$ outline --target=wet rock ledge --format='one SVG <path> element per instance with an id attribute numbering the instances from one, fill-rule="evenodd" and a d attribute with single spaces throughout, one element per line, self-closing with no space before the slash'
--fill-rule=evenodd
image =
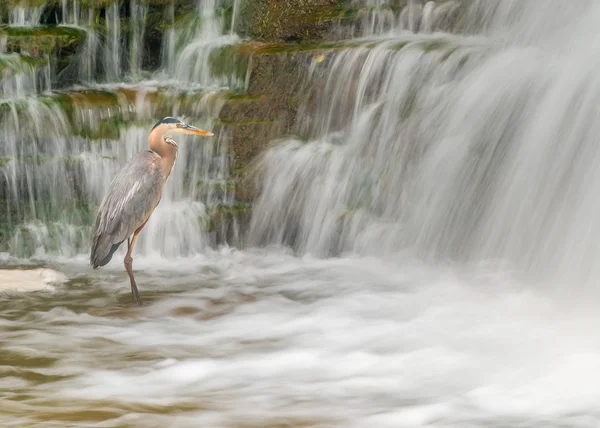
<path id="1" fill-rule="evenodd" d="M 214 62 L 215 72 L 225 72 L 234 62 L 240 69 L 240 80 L 245 81 L 245 88 L 240 94 L 229 98 L 220 112 L 220 123 L 224 126 L 229 143 L 232 171 L 236 184 L 237 199 L 250 203 L 256 195 L 248 172 L 252 170 L 253 161 L 270 142 L 292 133 L 304 139 L 311 135 L 297 135 L 296 119 L 300 107 L 308 114 L 313 113 L 321 83 L 317 80 L 308 83 L 305 78 L 309 69 L 317 65 L 332 52 L 354 46 L 351 37 L 362 32 L 362 26 L 371 19 L 375 11 L 352 0 L 244 0 L 236 30 L 246 40 L 241 45 L 227 48 L 225 52 L 215 53 L 220 60 Z M 461 25 L 469 1 L 444 0 L 435 2 L 437 14 L 436 27 L 428 30 L 469 31 Z M 408 0 L 392 0 L 385 8 L 389 15 L 399 17 L 403 25 L 408 26 Z M 415 24 L 419 29 L 421 13 L 427 1 L 414 0 L 413 11 Z M 424 46 L 425 51 L 435 49 L 435 41 L 431 46 Z"/>

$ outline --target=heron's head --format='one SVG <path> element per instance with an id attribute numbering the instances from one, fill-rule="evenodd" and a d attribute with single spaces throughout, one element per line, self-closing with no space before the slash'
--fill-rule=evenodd
<path id="1" fill-rule="evenodd" d="M 178 119 L 171 117 L 165 117 L 165 118 L 157 122 L 153 128 L 152 127 L 151 135 L 153 134 L 162 137 L 169 135 L 180 135 L 185 134 L 190 135 L 211 136 L 215 135 L 212 132 L 206 131 L 187 124 Z M 168 144 L 170 142 L 166 140 L 175 141 L 171 139 L 165 139 Z"/>

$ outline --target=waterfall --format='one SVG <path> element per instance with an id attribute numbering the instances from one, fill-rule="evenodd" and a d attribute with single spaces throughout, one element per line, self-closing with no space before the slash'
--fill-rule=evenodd
<path id="1" fill-rule="evenodd" d="M 13 26 L 33 26 L 39 24 L 42 14 L 45 8 L 45 5 L 41 5 L 37 7 L 29 7 L 17 5 L 13 7 L 12 6 L 11 10 L 8 23 Z"/>
<path id="2" fill-rule="evenodd" d="M 595 206 L 581 196 L 593 186 L 595 109 L 573 108 L 575 102 L 594 104 L 595 20 L 600 10 L 591 0 L 572 6 L 553 1 L 543 10 L 536 1 L 412 1 L 400 8 L 392 1 L 356 0 L 352 4 L 365 13 L 355 23 L 352 43 L 327 50 L 320 61 L 305 53 L 309 66 L 302 70 L 306 101 L 300 103 L 292 137 L 266 152 L 258 166 L 262 184 L 248 232 L 248 245 L 285 244 L 299 252 L 326 255 L 348 252 L 374 254 L 413 251 L 425 258 L 463 261 L 502 260 L 533 276 L 553 276 L 573 270 L 586 279 L 595 276 Z M 198 0 L 192 13 L 174 27 L 174 2 L 167 2 L 160 12 L 170 27 L 162 41 L 163 66 L 147 81 L 143 62 L 145 25 L 156 10 L 140 0 L 124 12 L 112 1 L 103 9 L 79 2 L 62 2 L 60 32 L 78 40 L 72 62 L 58 72 L 55 57 L 23 39 L 18 52 L 0 42 L 1 58 L 13 65 L 2 70 L 1 98 L 5 107 L 1 112 L 0 179 L 6 186 L 0 200 L 7 211 L 9 240 L 1 248 L 15 254 L 76 254 L 85 251 L 94 211 L 117 168 L 146 145 L 145 136 L 159 113 L 186 117 L 196 125 L 211 128 L 224 101 L 223 92 L 242 87 L 239 76 L 225 66 L 216 68 L 214 54 L 241 41 L 232 31 L 240 4 L 232 2 L 231 22 L 218 12 L 223 3 L 217 0 Z M 210 206 L 234 203 L 229 181 L 226 135 L 203 143 L 182 138 L 182 156 L 147 234 L 139 243 L 141 254 L 185 255 L 203 250 L 210 239 L 206 232 Z M 9 26 L 34 27 L 40 22 L 42 7 L 14 10 Z M 127 34 L 120 33 L 121 12 L 133 17 Z M 373 17 L 380 12 L 390 17 L 385 25 L 373 24 Z M 64 192 L 49 199 L 56 186 L 64 186 Z"/>
<path id="3" fill-rule="evenodd" d="M 106 9 L 106 32 L 105 55 L 106 79 L 109 81 L 116 81 L 119 79 L 121 71 L 121 47 L 120 22 L 119 7 L 117 3 L 113 3 Z"/>
<path id="4" fill-rule="evenodd" d="M 472 2 L 469 7 L 485 18 L 479 24 L 480 34 L 466 35 L 403 33 L 360 47 L 329 53 L 329 59 L 306 80 L 323 91 L 322 100 L 313 112 L 301 108 L 296 131 L 304 138 L 285 141 L 264 155 L 261 166 L 263 187 L 254 211 L 250 241 L 254 244 L 274 243 L 292 245 L 299 253 L 334 254 L 347 251 L 369 254 L 384 254 L 412 250 L 427 258 L 476 262 L 500 259 L 533 278 L 578 279 L 584 283 L 600 275 L 596 260 L 600 251 L 600 205 L 595 202 L 598 185 L 598 136 L 600 84 L 597 72 L 599 45 L 595 44 L 600 7 L 592 1 L 566 7 L 562 1 L 549 2 L 542 11 L 536 2 Z"/>
<path id="5" fill-rule="evenodd" d="M 139 78 L 144 47 L 143 44 L 145 27 L 148 9 L 148 4 L 145 0 L 138 4 L 137 0 L 132 0 L 130 3 L 130 22 L 132 30 L 130 45 L 130 70 L 131 76 L 134 80 Z"/>
<path id="6" fill-rule="evenodd" d="M 96 80 L 97 74 L 97 57 L 100 47 L 99 37 L 94 28 L 94 25 L 97 11 L 93 8 L 82 7 L 76 0 L 70 3 L 68 2 L 63 3 L 63 9 L 61 26 L 74 29 L 79 31 L 85 35 L 78 50 L 78 59 L 77 64 L 72 64 L 70 68 L 64 74 L 69 75 L 68 80 L 75 81 L 85 84 Z"/>
<path id="7" fill-rule="evenodd" d="M 390 0 L 353 0 L 351 4 L 358 12 L 360 18 L 352 35 L 365 37 L 380 36 L 387 34 L 395 34 L 404 31 L 429 33 L 435 31 L 451 31 L 456 29 L 457 18 L 465 2 L 458 0 L 425 1 L 417 0 L 407 0 L 403 8 L 398 7 L 398 1 Z"/>
<path id="8" fill-rule="evenodd" d="M 165 10 L 165 20 L 168 26 L 165 32 L 161 55 L 162 61 L 161 65 L 163 70 L 172 71 L 172 64 L 174 64 L 175 50 L 175 16 L 174 3 L 172 0 Z"/>
<path id="9" fill-rule="evenodd" d="M 235 34 L 237 22 L 239 11 L 241 0 L 234 0 L 233 2 L 232 11 L 232 15 L 230 29 L 230 35 L 234 35 Z"/>
<path id="10" fill-rule="evenodd" d="M 181 47 L 179 55 L 168 66 L 166 71 L 169 75 L 173 75 L 183 85 L 198 84 L 204 87 L 213 87 L 234 86 L 239 83 L 231 81 L 231 75 L 227 72 L 217 76 L 211 71 L 210 62 L 210 53 L 216 49 L 236 43 L 239 39 L 235 33 L 221 34 L 224 27 L 222 17 L 216 15 L 216 10 L 220 3 L 218 0 L 199 0 L 197 4 L 197 15 L 192 18 L 190 25 L 175 32 L 175 45 Z"/>
<path id="11" fill-rule="evenodd" d="M 104 10 L 79 2 L 61 2 L 60 24 L 48 37 L 65 37 L 62 42 L 69 41 L 74 52 L 71 62 L 57 70 L 57 59 L 52 52 L 36 52 L 37 46 L 26 37 L 18 39 L 19 52 L 7 51 L 6 42 L 0 43 L 0 59 L 11 66 L 1 68 L 0 101 L 4 107 L 0 112 L 0 221 L 0 250 L 21 257 L 69 257 L 89 251 L 89 238 L 96 210 L 114 175 L 136 153 L 146 149 L 149 130 L 160 114 L 177 116 L 205 129 L 211 129 L 224 101 L 223 94 L 230 79 L 221 77 L 213 80 L 208 70 L 186 76 L 187 87 L 183 88 L 176 82 L 177 68 L 157 72 L 154 81 L 138 82 L 145 75 L 151 75 L 142 62 L 149 3 L 141 0 L 129 3 L 131 19 L 125 44 L 120 21 L 125 19 L 117 1 L 109 2 Z M 218 139 L 180 137 L 177 165 L 164 191 L 162 201 L 147 226 L 148 233 L 137 242 L 138 254 L 174 257 L 198 253 L 206 248 L 214 238 L 210 229 L 210 215 L 214 207 L 234 203 L 228 177 L 227 143 Z M 210 35 L 212 41 L 198 56 L 208 56 L 212 49 L 237 39 L 233 34 L 222 35 L 222 18 L 214 13 L 218 4 L 214 2 L 199 3 L 197 11 L 203 34 Z M 31 28 L 38 25 L 43 7 L 12 12 L 10 25 Z M 165 37 L 162 49 L 171 64 L 181 63 L 182 58 L 197 55 L 184 45 L 175 45 L 173 38 Z M 180 32 L 195 32 L 200 26 L 179 24 Z M 165 6 L 164 14 L 173 16 L 173 4 Z"/>

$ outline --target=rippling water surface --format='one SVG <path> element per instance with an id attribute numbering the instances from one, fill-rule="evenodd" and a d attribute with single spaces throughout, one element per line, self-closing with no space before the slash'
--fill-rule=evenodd
<path id="1" fill-rule="evenodd" d="M 324 260 L 290 255 L 280 247 L 267 250 L 223 250 L 194 258 L 170 261 L 148 258 L 136 260 L 137 277 L 146 306 L 132 307 L 127 277 L 116 260 L 105 269 L 92 271 L 83 259 L 49 264 L 71 279 L 54 291 L 2 295 L 0 302 L 0 401 L 2 426 L 179 427 L 572 427 L 596 427 L 600 422 L 598 402 L 600 395 L 600 316 L 585 305 L 573 304 L 514 282 L 509 275 L 485 268 L 458 270 L 427 267 L 403 256 L 386 259 L 347 257 Z"/>

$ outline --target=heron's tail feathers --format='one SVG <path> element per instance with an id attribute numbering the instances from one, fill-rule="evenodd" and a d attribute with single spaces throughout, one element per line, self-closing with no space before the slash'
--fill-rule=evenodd
<path id="1" fill-rule="evenodd" d="M 105 265 L 109 263 L 114 253 L 124 241 L 116 243 L 111 242 L 111 235 L 104 233 L 94 236 L 90 258 L 90 263 L 94 269 Z"/>

